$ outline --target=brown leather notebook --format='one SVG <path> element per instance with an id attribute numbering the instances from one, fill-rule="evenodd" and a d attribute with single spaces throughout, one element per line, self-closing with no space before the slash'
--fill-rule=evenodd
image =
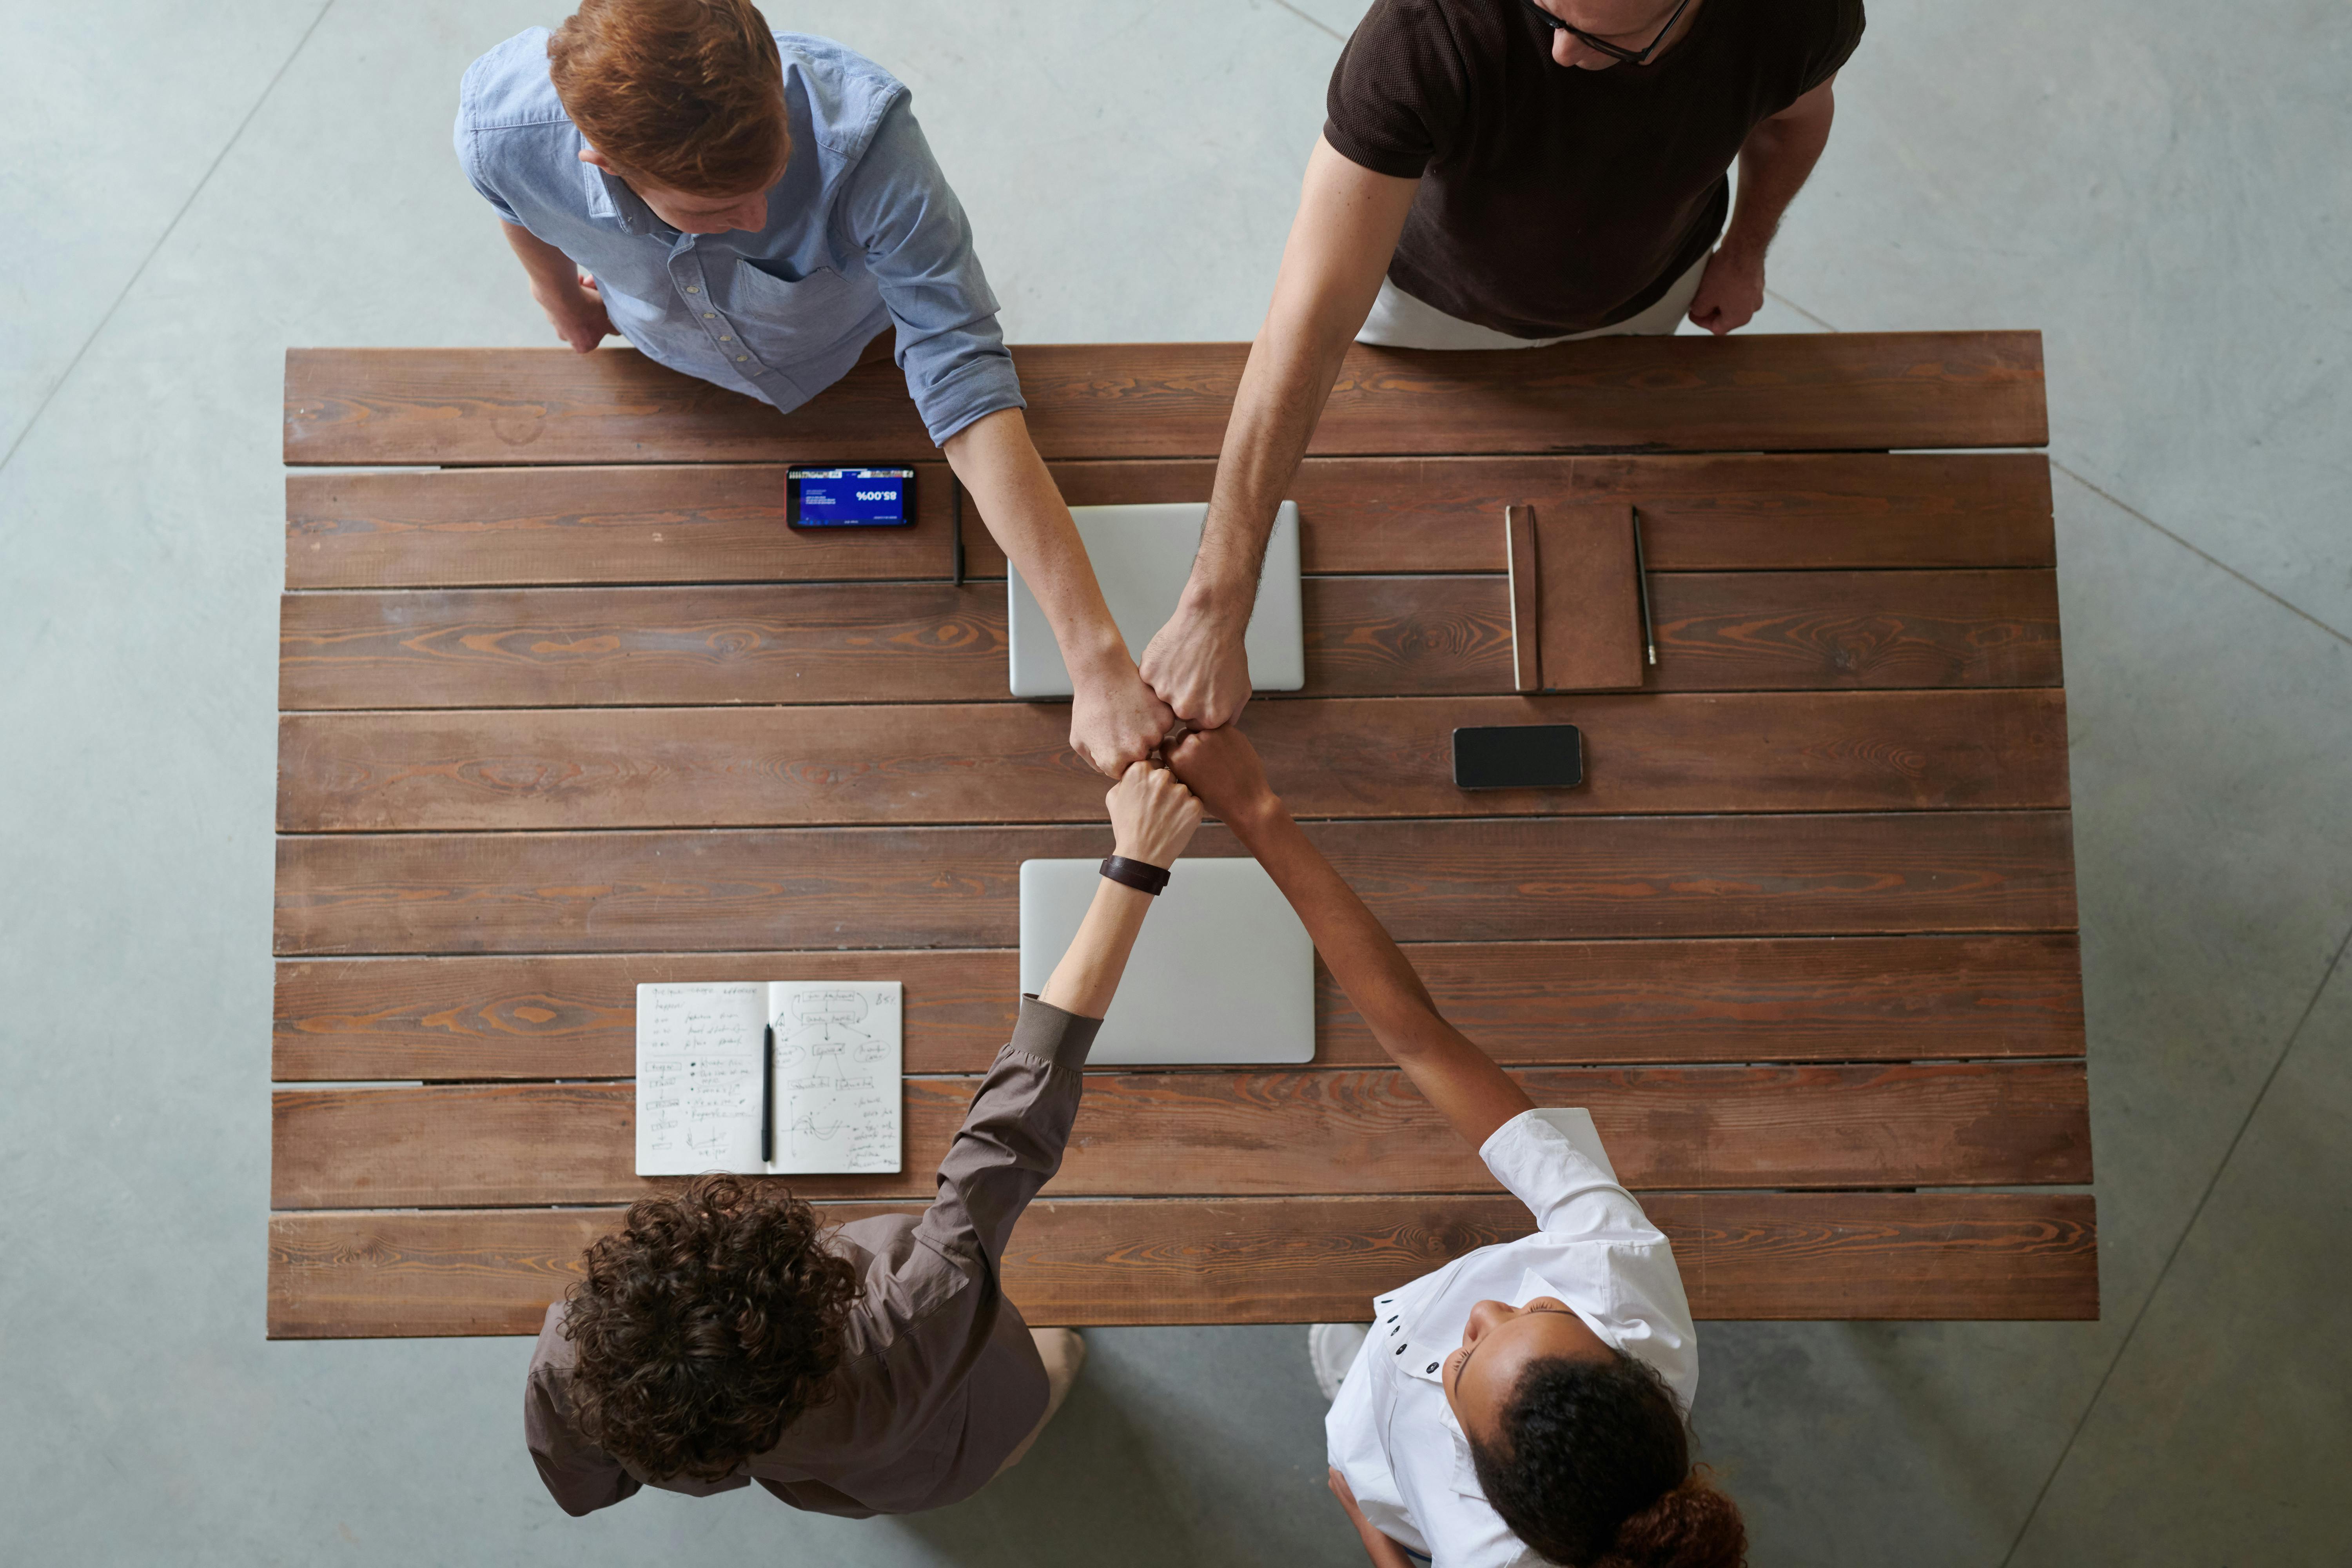
<path id="1" fill-rule="evenodd" d="M 1633 689 L 1644 684 L 1645 657 L 1632 506 L 1624 501 L 1555 502 L 1506 509 L 1517 690 L 1567 691 Z"/>

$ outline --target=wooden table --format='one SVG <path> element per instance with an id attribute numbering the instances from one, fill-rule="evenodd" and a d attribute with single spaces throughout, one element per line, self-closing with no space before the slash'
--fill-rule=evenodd
<path id="1" fill-rule="evenodd" d="M 1411 952 L 1444 1009 L 1548 1103 L 1590 1105 L 1622 1173 L 1672 1237 L 1703 1318 L 2083 1318 L 2098 1309 L 2050 488 L 2040 454 L 1891 449 L 2037 447 L 2047 437 L 2035 333 L 1601 340 L 1512 354 L 1353 351 L 1294 493 L 1303 514 L 1308 688 L 1244 716 L 1278 789 Z M 633 985 L 639 981 L 857 976 L 906 982 L 905 1173 L 799 1184 L 839 1216 L 916 1203 L 1013 1013 L 1019 861 L 1100 852 L 1103 785 L 1065 750 L 1066 709 L 1008 700 L 1003 559 L 966 509 L 970 583 L 951 586 L 951 485 L 887 363 L 786 417 L 617 352 L 295 350 L 287 367 L 286 454 L 289 474 L 282 647 L 268 1332 L 287 1336 L 528 1333 L 622 1204 L 664 1185 L 632 1174 Z M 1327 979 L 1311 1068 L 1093 1072 L 1066 1166 L 1017 1232 L 1006 1279 L 1034 1322 L 1260 1322 L 1362 1318 L 1370 1296 L 1528 1220 L 1395 1073 Z M 1071 502 L 1204 500 L 1244 344 L 1020 348 L 1031 427 Z M 1643 519 L 1662 660 L 1643 692 L 1514 696 L 1503 509 L 1628 499 Z M 921 519 L 903 532 L 804 536 L 782 526 L 782 462 L 916 460 Z M 1591 776 L 1577 792 L 1464 795 L 1449 783 L 1454 726 L 1541 720 L 1583 726 Z M 1238 852 L 1212 826 L 1193 853 Z"/>

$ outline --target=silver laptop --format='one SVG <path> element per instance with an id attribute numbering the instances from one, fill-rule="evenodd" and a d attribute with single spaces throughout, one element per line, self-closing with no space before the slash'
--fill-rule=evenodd
<path id="1" fill-rule="evenodd" d="M 1298 1064 L 1313 1060 L 1315 1046 L 1314 952 L 1311 940 L 1273 880 L 1254 859 L 1187 858 L 1177 862 L 1170 883 L 1147 918 L 1089 1059 L 1107 1065 Z M 1024 994 L 1041 991 L 1075 935 L 1101 883 L 1098 859 L 1031 859 L 1021 868 L 1020 984 Z"/>
<path id="2" fill-rule="evenodd" d="M 1073 507 L 1073 516 L 1113 617 L 1133 657 L 1139 660 L 1153 636 L 1171 616 L 1191 571 L 1205 519 L 1206 502 Z M 1300 595 L 1299 520 L 1295 501 L 1280 505 L 1269 540 L 1254 612 L 1244 639 L 1254 687 L 1260 690 L 1294 691 L 1304 688 L 1303 618 Z M 1008 574 L 1012 694 L 1022 699 L 1068 698 L 1073 687 L 1049 624 L 1016 568 Z"/>

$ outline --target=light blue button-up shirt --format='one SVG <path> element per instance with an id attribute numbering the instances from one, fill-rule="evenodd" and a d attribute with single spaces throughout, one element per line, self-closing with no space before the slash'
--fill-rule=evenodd
<path id="1" fill-rule="evenodd" d="M 623 181 L 577 159 L 586 141 L 566 114 L 549 76 L 546 28 L 531 28 L 483 55 L 465 74 L 454 142 L 467 177 L 503 218 L 560 249 L 594 278 L 614 329 L 659 363 L 792 410 L 850 370 L 871 338 L 896 325 L 896 357 L 933 441 L 941 443 L 982 415 L 1024 405 L 966 217 L 911 112 L 909 90 L 871 61 L 825 38 L 777 32 L 793 148 L 785 173 L 770 193 L 766 229 L 687 236 L 662 222 Z"/>

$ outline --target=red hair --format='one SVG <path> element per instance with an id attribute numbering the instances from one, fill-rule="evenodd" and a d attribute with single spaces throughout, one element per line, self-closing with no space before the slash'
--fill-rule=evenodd
<path id="1" fill-rule="evenodd" d="M 675 189 L 704 196 L 732 196 L 763 188 L 776 178 L 791 150 L 780 55 L 768 24 L 749 0 L 583 0 L 578 11 L 549 37 L 551 78 L 565 110 L 590 143 L 618 167 Z"/>

